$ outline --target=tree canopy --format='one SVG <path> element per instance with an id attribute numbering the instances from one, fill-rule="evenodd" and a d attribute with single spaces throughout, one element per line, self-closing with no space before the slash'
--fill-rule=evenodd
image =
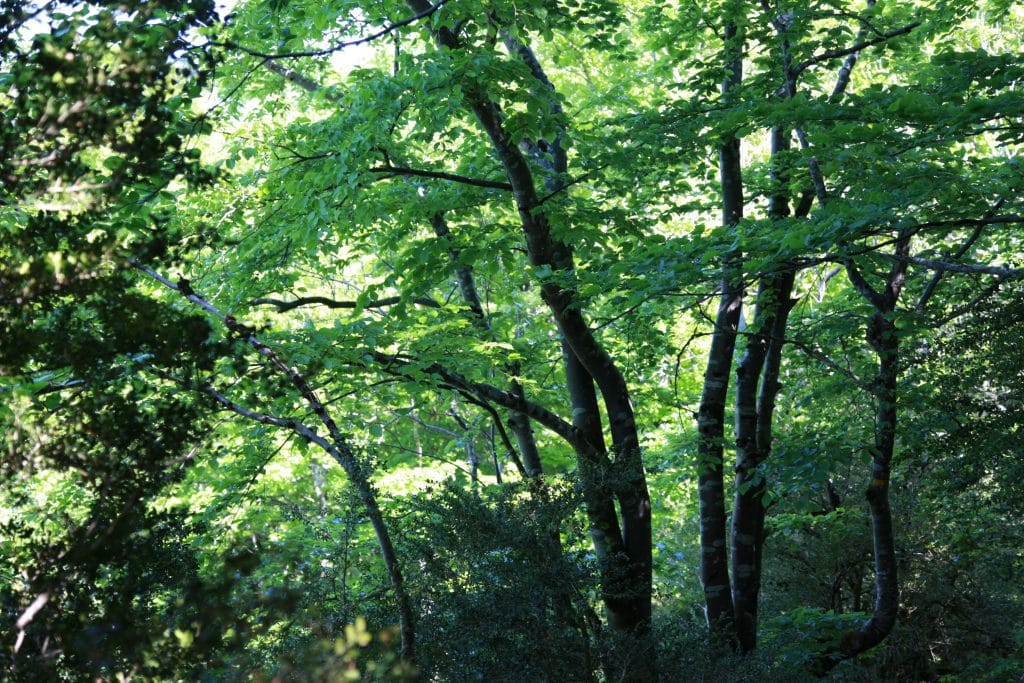
<path id="1" fill-rule="evenodd" d="M 647 2 L 244 0 L 226 7 L 199 0 L 118 3 L 0 0 L 0 473 L 0 616 L 9 634 L 0 662 L 15 680 L 808 680 L 1009 680 L 1024 674 L 1022 361 L 1024 132 L 1023 10 L 1004 0 L 653 3 Z"/>

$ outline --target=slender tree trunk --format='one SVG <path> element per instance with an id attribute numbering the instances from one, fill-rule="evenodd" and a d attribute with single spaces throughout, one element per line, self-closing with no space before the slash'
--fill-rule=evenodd
<path id="1" fill-rule="evenodd" d="M 698 413 L 698 488 L 701 552 L 701 572 L 708 624 L 712 631 L 723 635 L 731 632 L 734 613 L 729 579 L 724 484 L 724 433 L 726 400 L 742 303 L 741 254 L 727 254 L 722 270 L 721 293 L 704 380 L 701 401 Z M 733 227 L 742 219 L 744 202 L 739 140 L 732 135 L 723 142 L 719 152 L 722 199 L 723 225 Z M 742 81 L 742 47 L 736 24 L 728 21 L 725 28 L 725 57 L 727 73 L 722 85 L 723 99 L 728 99 Z"/>
<path id="2" fill-rule="evenodd" d="M 738 641 L 743 652 L 756 648 L 757 619 L 765 511 L 764 504 L 765 482 L 759 468 L 771 451 L 771 423 L 779 387 L 778 378 L 785 328 L 792 303 L 790 297 L 795 279 L 795 271 L 788 269 L 781 273 L 762 278 L 758 292 L 754 318 L 757 330 L 750 339 L 737 369 L 735 430 L 736 436 L 736 490 L 732 521 L 731 554 L 732 572 L 732 591 Z"/>
<path id="3" fill-rule="evenodd" d="M 604 503 L 597 503 L 601 525 L 621 536 L 621 548 L 627 560 L 649 554 L 650 534 L 644 539 L 642 518 L 638 530 L 637 516 L 649 517 L 649 503 L 645 495 L 636 496 L 637 488 L 646 492 L 645 479 L 638 488 L 635 471 L 626 473 L 626 479 L 621 481 L 605 450 L 603 432 L 593 377 L 572 347 L 570 340 L 562 335 L 563 360 L 569 387 L 574 423 L 599 450 L 599 480 L 591 478 L 590 486 L 596 486 Z M 627 563 L 614 553 L 608 553 L 601 559 L 607 581 L 603 582 L 603 596 L 608 609 L 608 623 L 615 630 L 631 632 L 650 621 L 650 603 L 637 604 L 637 582 Z M 560 129 L 553 141 L 525 141 L 519 145 L 529 150 L 540 167 L 544 169 L 543 187 L 550 197 L 564 189 L 567 170 L 567 156 L 563 145 L 564 131 Z M 556 121 L 562 116 L 562 108 L 555 96 L 554 88 L 532 50 L 525 44 L 506 34 L 504 40 L 509 51 L 520 58 L 540 85 L 551 99 L 550 114 Z M 553 249 L 554 264 L 559 271 L 570 272 L 575 268 L 572 247 L 559 240 L 554 240 Z M 608 491 L 613 491 L 622 512 L 622 524 L 620 528 Z M 639 586 L 641 593 L 650 591 L 650 569 L 648 565 L 646 585 Z M 587 458 L 587 454 L 577 453 L 578 457 Z"/>
<path id="4" fill-rule="evenodd" d="M 733 506 L 731 536 L 732 593 L 736 632 L 742 652 L 752 650 L 756 644 L 756 618 L 759 577 L 757 570 L 757 549 L 760 545 L 760 535 L 763 524 L 763 501 L 764 483 L 758 468 L 766 454 L 760 453 L 756 436 L 758 424 L 757 405 L 757 388 L 767 352 L 769 330 L 762 328 L 772 326 L 772 314 L 765 311 L 774 305 L 770 300 L 774 293 L 772 283 L 762 280 L 757 296 L 754 319 L 754 327 L 762 326 L 749 339 L 736 371 L 735 421 L 736 453 L 735 501 Z"/>
<path id="5" fill-rule="evenodd" d="M 613 500 L 612 483 L 612 464 L 604 445 L 600 414 L 593 380 L 566 342 L 562 341 L 563 359 L 574 424 L 584 436 L 589 447 L 577 447 L 576 451 L 590 533 L 600 568 L 602 600 L 606 606 L 610 623 L 624 610 L 620 605 L 622 595 L 627 587 L 619 585 L 615 578 L 624 574 L 618 566 L 626 554 L 620 531 L 620 524 Z"/>
<path id="6" fill-rule="evenodd" d="M 698 446 L 698 488 L 701 555 L 701 573 L 708 624 L 713 631 L 728 630 L 733 617 L 733 610 L 728 569 L 724 480 L 724 432 L 726 396 L 735 343 L 735 335 L 739 320 L 741 292 L 723 279 L 723 289 L 715 321 L 715 328 L 704 378 L 702 398 L 698 414 L 699 441 Z"/>
<path id="7" fill-rule="evenodd" d="M 780 272 L 761 276 L 756 297 L 753 334 L 749 339 L 737 368 L 735 428 L 736 442 L 736 487 L 731 536 L 732 593 L 737 636 L 741 650 L 747 652 L 755 648 L 757 639 L 757 617 L 763 552 L 766 484 L 758 469 L 771 452 L 772 426 L 775 403 L 780 386 L 778 381 L 788 316 L 793 304 L 791 298 L 796 272 L 789 267 Z M 779 158 L 790 146 L 788 131 L 776 126 L 771 132 L 771 190 L 768 217 L 775 222 L 789 216 L 788 175 Z"/>
<path id="8" fill-rule="evenodd" d="M 822 654 L 815 660 L 812 669 L 821 676 L 841 661 L 854 657 L 882 642 L 892 630 L 897 618 L 899 603 L 898 577 L 894 535 L 889 498 L 889 485 L 891 461 L 894 453 L 897 421 L 898 336 L 894 325 L 882 311 L 876 311 L 869 325 L 869 340 L 878 357 L 878 368 L 876 398 L 878 405 L 875 423 L 876 434 L 872 450 L 871 479 L 866 491 L 871 520 L 876 590 L 874 612 L 870 621 L 860 629 L 846 632 L 834 650 Z M 855 598 L 853 609 L 857 609 L 859 600 Z"/>
<path id="9" fill-rule="evenodd" d="M 877 292 L 863 277 L 851 260 L 845 265 L 852 285 L 876 308 L 867 327 L 867 339 L 879 359 L 875 390 L 877 405 L 874 442 L 871 448 L 871 479 L 866 491 L 872 527 L 872 539 L 875 570 L 875 605 L 871 620 L 861 628 L 845 633 L 836 647 L 818 656 L 812 663 L 812 671 L 823 675 L 841 661 L 854 657 L 882 642 L 892 630 L 897 619 L 899 604 L 899 586 L 892 515 L 889 500 L 890 473 L 897 431 L 899 335 L 892 317 L 905 281 L 907 261 L 896 260 L 882 290 Z M 901 231 L 897 238 L 895 248 L 896 256 L 908 256 L 910 248 L 910 233 Z"/>
<path id="10" fill-rule="evenodd" d="M 366 477 L 361 477 L 358 481 L 354 481 L 360 499 L 373 527 L 389 579 L 398 604 L 402 658 L 408 661 L 413 661 L 415 652 L 415 620 L 411 601 L 407 593 L 398 557 L 382 514 L 379 507 L 374 489 Z"/>

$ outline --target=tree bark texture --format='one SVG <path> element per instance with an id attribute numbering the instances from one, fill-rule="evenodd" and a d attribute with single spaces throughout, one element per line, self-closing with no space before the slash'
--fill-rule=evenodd
<path id="1" fill-rule="evenodd" d="M 785 328 L 792 302 L 790 298 L 795 280 L 795 271 L 788 269 L 783 272 L 762 278 L 757 295 L 754 318 L 756 332 L 750 337 L 737 368 L 735 425 L 736 445 L 736 491 L 732 519 L 731 547 L 732 589 L 736 633 L 741 651 L 750 651 L 756 647 L 758 606 L 765 519 L 764 497 L 766 485 L 759 468 L 771 451 L 771 429 L 775 402 L 779 387 L 778 378 Z"/>

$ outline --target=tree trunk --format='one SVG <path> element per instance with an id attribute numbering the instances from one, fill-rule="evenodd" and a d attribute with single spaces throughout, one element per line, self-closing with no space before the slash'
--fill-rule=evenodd
<path id="1" fill-rule="evenodd" d="M 894 535 L 889 497 L 890 470 L 895 448 L 897 421 L 899 335 L 892 317 L 905 281 L 907 260 L 895 260 L 881 293 L 876 291 L 865 279 L 852 261 L 845 263 L 849 279 L 858 292 L 874 306 L 875 311 L 867 327 L 867 339 L 879 359 L 875 390 L 877 405 L 874 442 L 871 449 L 872 462 L 871 477 L 866 493 L 872 526 L 872 538 L 875 569 L 875 604 L 872 619 L 861 628 L 844 634 L 837 646 L 815 658 L 811 666 L 815 673 L 824 674 L 842 661 L 856 656 L 882 642 L 894 628 L 899 606 L 899 588 Z M 909 254 L 911 232 L 901 230 L 895 242 L 896 257 L 905 257 Z"/>
<path id="2" fill-rule="evenodd" d="M 602 588 L 608 593 L 609 625 L 616 631 L 638 639 L 644 646 L 642 653 L 615 671 L 617 680 L 647 681 L 656 677 L 653 649 L 649 639 L 652 590 L 650 504 L 635 421 L 627 386 L 621 372 L 593 334 L 579 309 L 574 289 L 565 289 L 549 281 L 541 283 L 541 296 L 551 311 L 560 332 L 572 354 L 600 390 L 609 419 L 615 463 L 615 475 L 610 483 L 618 502 L 622 519 L 620 541 L 624 552 L 615 553 L 612 566 L 602 566 Z M 522 228 L 529 260 L 532 266 L 548 266 L 553 271 L 566 271 L 568 249 L 552 237 L 547 214 L 537 194 L 532 171 L 516 140 L 511 139 L 504 127 L 502 112 L 486 91 L 486 84 L 470 80 L 463 84 L 467 104 L 488 136 L 509 181 Z M 601 512 L 598 523 L 606 527 L 612 522 L 607 515 L 611 500 L 600 500 L 606 491 L 605 482 L 590 482 L 601 484 L 600 488 L 584 493 L 592 500 L 587 509 Z M 437 42 L 446 49 L 457 50 L 461 47 L 455 32 L 443 27 L 434 32 Z M 601 461 L 599 449 L 580 462 L 585 490 L 592 460 Z M 431 10 L 427 0 L 406 0 L 416 14 Z M 604 536 L 607 530 L 599 528 L 599 534 Z"/>
<path id="3" fill-rule="evenodd" d="M 823 674 L 845 659 L 851 658 L 881 643 L 894 628 L 899 606 L 899 590 L 893 526 L 889 498 L 889 485 L 891 461 L 894 453 L 897 419 L 898 339 L 894 323 L 881 311 L 876 311 L 869 325 L 869 340 L 878 357 L 879 364 L 876 395 L 878 405 L 875 424 L 876 434 L 872 452 L 871 479 L 866 492 L 871 517 L 876 589 L 874 613 L 870 621 L 862 629 L 846 632 L 834 650 L 824 653 L 815 660 L 813 668 L 816 673 Z"/>
<path id="4" fill-rule="evenodd" d="M 778 378 L 785 328 L 792 302 L 790 298 L 795 279 L 795 271 L 788 269 L 781 273 L 762 278 L 758 292 L 754 318 L 757 331 L 751 336 L 737 370 L 735 431 L 736 435 L 736 491 L 732 520 L 731 555 L 733 587 L 732 592 L 737 634 L 741 651 L 748 652 L 756 647 L 758 605 L 763 544 L 765 511 L 763 499 L 766 487 L 758 466 L 770 455 L 772 423 L 775 401 L 779 388 Z"/>
<path id="5" fill-rule="evenodd" d="M 736 490 L 732 522 L 731 555 L 733 589 L 732 593 L 737 635 L 741 651 L 749 652 L 757 646 L 757 617 L 763 552 L 766 484 L 758 468 L 770 454 L 775 401 L 780 387 L 779 376 L 788 315 L 794 303 L 791 298 L 797 272 L 790 267 L 780 272 L 761 277 L 755 305 L 754 322 L 755 333 L 750 337 L 737 370 L 735 432 L 736 438 Z M 771 146 L 769 218 L 774 221 L 786 218 L 790 212 L 787 184 L 789 176 L 778 157 L 790 147 L 789 131 L 776 126 L 771 132 Z"/>
<path id="6" fill-rule="evenodd" d="M 721 293 L 703 385 L 701 401 L 698 413 L 698 483 L 701 553 L 701 575 L 705 599 L 707 621 L 713 633 L 726 634 L 732 630 L 733 608 L 729 578 L 724 485 L 724 439 L 725 409 L 729 380 L 742 304 L 741 255 L 734 253 L 726 255 L 722 268 Z M 722 196 L 723 226 L 734 227 L 743 215 L 743 187 L 739 140 L 731 135 L 720 147 L 720 175 Z M 725 56 L 727 74 L 722 84 L 723 99 L 727 99 L 740 84 L 742 77 L 742 51 L 736 25 L 730 21 L 725 28 Z"/>

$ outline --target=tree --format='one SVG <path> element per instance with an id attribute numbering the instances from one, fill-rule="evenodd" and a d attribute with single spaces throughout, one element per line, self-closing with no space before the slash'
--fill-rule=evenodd
<path id="1" fill-rule="evenodd" d="M 903 23 L 891 29 L 870 20 L 875 6 L 870 3 L 854 38 L 848 47 L 831 47 L 834 36 L 826 33 L 819 48 L 812 27 L 829 15 L 809 7 L 804 13 L 782 12 L 765 3 L 760 21 L 774 30 L 778 43 L 771 53 L 782 82 L 770 75 L 765 89 L 782 101 L 788 120 L 769 113 L 767 127 L 771 126 L 766 234 L 752 245 L 753 277 L 759 280 L 751 335 L 737 369 L 736 403 L 737 497 L 732 513 L 732 596 L 727 571 L 721 449 L 727 376 L 742 300 L 739 251 L 724 256 L 726 277 L 707 366 L 700 417 L 705 452 L 701 457 L 702 527 L 702 563 L 709 623 L 734 629 L 741 648 L 749 651 L 756 642 L 757 609 L 764 522 L 764 480 L 759 468 L 771 451 L 771 433 L 782 346 L 785 342 L 790 299 L 801 258 L 793 259 L 791 245 L 846 252 L 865 233 L 873 235 L 886 212 L 905 213 L 909 207 L 897 191 L 885 194 L 897 204 L 850 221 L 848 206 L 838 216 L 822 170 L 823 146 L 836 145 L 845 162 L 871 163 L 845 150 L 843 142 L 822 137 L 822 143 L 812 145 L 804 127 L 842 106 L 855 66 L 863 51 L 922 29 L 919 22 Z M 863 642 L 846 650 L 849 656 L 877 644 L 891 630 L 898 602 L 891 525 L 883 488 L 887 485 L 896 431 L 897 335 L 891 319 L 906 272 L 906 252 L 912 232 L 899 232 L 895 242 L 902 247 L 881 295 L 860 277 L 851 259 L 843 259 L 856 288 L 877 308 L 868 339 L 879 355 L 878 403 L 873 484 L 869 490 L 875 533 L 879 600 L 874 619 L 865 628 Z M 743 215 L 742 178 L 735 141 L 727 138 L 722 147 L 722 194 L 727 220 Z M 732 16 L 726 15 L 724 36 L 730 70 L 722 92 L 727 96 L 740 87 L 743 35 Z M 821 93 L 818 103 L 798 93 L 798 80 L 809 69 L 832 62 L 841 64 L 833 86 Z M 821 208 L 811 221 L 835 221 L 825 234 L 807 233 L 802 246 L 789 217 L 792 205 L 796 221 L 808 218 L 815 198 Z M 788 153 L 793 132 L 805 156 L 806 179 L 791 199 L 788 179 L 794 177 L 793 158 Z M 973 219 L 960 216 L 932 221 L 936 227 L 953 228 Z M 852 112 L 843 119 L 851 128 L 883 124 L 877 117 L 862 125 Z M 856 182 L 840 183 L 840 192 L 855 197 L 864 192 Z M 954 123 L 945 129 L 949 142 L 962 140 Z M 814 112 L 806 119 L 798 112 L 805 107 Z M 918 198 L 920 207 L 936 200 Z M 1011 224 L 1019 219 L 1011 214 L 1004 219 Z M 774 225 L 782 225 L 785 232 L 769 230 Z M 973 220 L 984 225 L 991 215 Z M 783 248 L 767 246 L 775 239 Z M 861 253 L 874 252 L 869 245 Z M 924 215 L 940 216 L 939 210 Z"/>
<path id="2" fill-rule="evenodd" d="M 188 126 L 179 107 L 202 88 L 207 66 L 200 55 L 187 52 L 187 34 L 212 18 L 204 3 L 148 3 L 127 14 L 92 2 L 65 7 L 5 2 L 0 37 L 3 70 L 0 220 L 4 234 L 0 275 L 0 383 L 4 446 L 4 497 L 13 506 L 4 515 L 3 618 L 12 639 L 4 650 L 9 672 L 22 679 L 50 678 L 59 670 L 54 652 L 81 669 L 99 676 L 124 659 L 138 660 L 163 648 L 159 640 L 133 641 L 122 628 L 137 613 L 129 594 L 157 595 L 166 584 L 194 573 L 194 558 L 169 551 L 186 527 L 178 517 L 149 514 L 138 505 L 178 477 L 207 428 L 202 417 L 175 396 L 147 391 L 147 363 L 174 360 L 186 369 L 209 361 L 200 348 L 210 330 L 203 320 L 156 306 L 130 289 L 124 270 L 110 267 L 128 250 L 152 258 L 167 254 L 168 237 L 150 224 L 160 213 L 143 199 L 155 196 L 177 176 L 198 182 L 208 177 L 182 141 Z M 97 594 L 106 598 L 102 609 L 96 609 Z"/>

